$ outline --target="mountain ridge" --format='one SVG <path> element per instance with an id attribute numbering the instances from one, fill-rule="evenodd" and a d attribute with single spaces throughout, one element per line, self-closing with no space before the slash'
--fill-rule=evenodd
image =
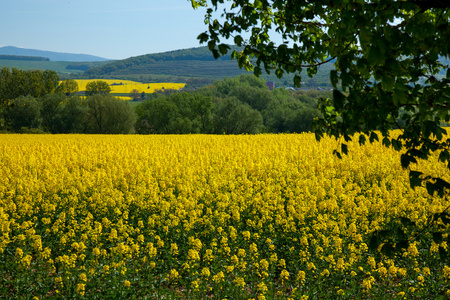
<path id="1" fill-rule="evenodd" d="M 0 48 L 0 54 L 6 55 L 25 56 L 32 56 L 43 57 L 47 58 L 51 61 L 59 61 L 82 62 L 107 61 L 111 60 L 106 58 L 87 54 L 81 54 L 60 52 L 32 49 L 23 48 L 12 46 L 4 46 Z"/>

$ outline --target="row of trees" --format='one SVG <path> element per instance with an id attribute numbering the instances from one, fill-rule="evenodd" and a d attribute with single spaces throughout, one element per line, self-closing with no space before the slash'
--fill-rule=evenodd
<path id="1" fill-rule="evenodd" d="M 129 133 L 134 132 L 136 117 L 134 110 L 129 103 L 116 98 L 109 94 L 111 89 L 107 83 L 102 81 L 93 81 L 87 85 L 85 98 L 77 95 L 78 85 L 76 81 L 71 79 L 60 82 L 58 74 L 52 71 L 42 71 L 38 70 L 26 71 L 15 69 L 2 68 L 0 72 L 0 127 L 2 131 L 15 132 L 81 133 Z"/>
<path id="2" fill-rule="evenodd" d="M 252 75 L 244 75 L 219 81 L 207 87 L 193 91 L 180 93 L 173 91 L 144 95 L 147 99 L 133 108 L 128 101 L 119 100 L 108 93 L 111 89 L 107 83 L 102 81 L 93 81 L 87 85 L 85 97 L 78 96 L 78 83 L 73 79 L 64 80 L 58 86 L 57 74 L 39 71 L 25 71 L 2 69 L 2 76 L 8 80 L 2 81 L 1 93 L 0 119 L 3 130 L 15 132 L 33 132 L 40 131 L 52 133 L 131 133 L 135 132 L 145 134 L 198 133 L 231 134 L 271 132 L 296 132 L 309 131 L 313 118 L 318 116 L 317 99 L 326 94 L 316 91 L 293 91 L 278 89 L 271 91 L 266 87 L 266 82 Z M 13 82 L 26 82 L 26 84 L 13 86 Z M 48 78 L 52 78 L 51 84 L 47 83 Z M 43 84 L 44 88 L 38 88 L 39 84 Z M 31 86 L 26 89 L 27 84 Z"/>
<path id="3" fill-rule="evenodd" d="M 252 75 L 241 75 L 240 77 L 224 79 L 211 86 L 191 92 L 155 94 L 151 95 L 149 99 L 143 102 L 136 107 L 138 118 L 137 133 L 176 133 L 180 134 L 187 133 L 200 133 L 231 134 L 271 132 L 275 133 L 284 132 L 301 132 L 310 130 L 313 119 L 318 116 L 317 99 L 322 96 L 326 96 L 325 92 L 311 91 L 293 91 L 281 89 L 269 90 L 266 86 L 265 81 Z"/>
<path id="4" fill-rule="evenodd" d="M 67 96 L 60 92 L 56 92 L 39 98 L 35 98 L 30 95 L 22 96 L 12 100 L 7 107 L 3 109 L 3 113 L 4 127 L 13 132 L 35 132 L 64 133 L 73 133 L 124 134 L 134 132 L 134 128 L 136 120 L 134 111 L 128 102 L 119 99 L 107 94 L 96 94 L 86 97 L 81 97 L 77 95 L 73 95 Z"/>

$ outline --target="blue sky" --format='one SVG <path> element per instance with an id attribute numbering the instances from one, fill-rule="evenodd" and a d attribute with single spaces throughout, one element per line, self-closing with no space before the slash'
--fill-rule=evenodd
<path id="1" fill-rule="evenodd" d="M 155 53 L 200 46 L 196 36 L 207 29 L 204 23 L 204 10 L 194 10 L 188 0 L 12 0 L 0 0 L 0 46 L 13 46 L 34 49 L 61 52 L 90 54 L 112 59 L 121 59 L 151 53 Z"/>

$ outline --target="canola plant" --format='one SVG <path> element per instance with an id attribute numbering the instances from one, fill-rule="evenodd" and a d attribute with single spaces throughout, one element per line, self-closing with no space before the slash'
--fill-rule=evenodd
<path id="1" fill-rule="evenodd" d="M 157 135 L 153 136 L 89 135 L 11 135 L 0 135 L 0 294 L 10 299 L 111 298 L 162 299 L 382 299 L 388 295 L 392 299 L 450 297 L 450 272 L 446 238 L 437 244 L 427 230 L 429 215 L 444 210 L 449 204 L 448 199 L 428 196 L 425 188 L 410 189 L 407 170 L 400 168 L 399 153 L 377 143 L 361 146 L 356 142 L 349 144 L 349 155 L 339 159 L 331 154 L 340 144 L 331 138 L 317 142 L 312 134 L 215 136 L 211 135 Z M 398 217 L 407 217 L 415 223 L 422 239 L 412 240 L 402 252 L 390 257 L 368 249 L 368 240 L 371 233 Z M 448 170 L 433 158 L 418 165 L 423 172 L 449 179 Z"/>

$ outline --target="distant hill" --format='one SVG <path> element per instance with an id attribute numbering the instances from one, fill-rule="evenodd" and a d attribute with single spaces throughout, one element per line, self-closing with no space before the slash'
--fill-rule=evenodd
<path id="1" fill-rule="evenodd" d="M 21 48 L 10 46 L 0 47 L 0 54 L 6 55 L 23 56 L 34 56 L 47 58 L 51 61 L 59 61 L 82 62 L 89 62 L 104 61 L 108 61 L 108 59 L 96 56 L 84 54 L 80 54 L 64 53 L 48 51 Z"/>
<path id="2" fill-rule="evenodd" d="M 50 61 L 49 58 L 42 57 L 36 56 L 26 56 L 8 55 L 0 55 L 0 60 L 15 60 L 34 61 Z"/>
<path id="3" fill-rule="evenodd" d="M 221 57 L 216 60 L 207 47 L 197 47 L 188 49 L 178 50 L 160 53 L 143 55 L 115 61 L 87 70 L 85 74 L 89 76 L 102 76 L 106 75 L 110 76 L 121 75 L 142 75 L 146 74 L 179 76 L 186 77 L 227 77 L 241 74 L 244 72 L 238 68 L 236 61 L 232 61 L 229 57 Z"/>
<path id="4" fill-rule="evenodd" d="M 211 81 L 228 77 L 234 77 L 247 72 L 243 69 L 239 69 L 237 61 L 231 59 L 229 54 L 218 59 L 214 58 L 208 47 L 198 47 L 161 53 L 143 55 L 120 60 L 113 61 L 99 66 L 88 69 L 83 76 L 90 78 L 116 78 L 150 82 L 166 81 L 177 82 L 186 82 L 196 79 L 206 79 Z M 320 67 L 318 72 L 314 79 L 314 85 L 319 86 L 326 87 L 331 85 L 329 79 L 329 73 L 332 68 L 332 63 L 328 63 Z M 287 75 L 281 79 L 276 78 L 274 74 L 261 76 L 267 81 L 274 81 L 276 85 L 283 85 L 287 86 L 293 84 L 293 74 Z M 304 74 L 304 82 L 310 79 Z M 232 48 L 229 53 L 233 50 L 238 48 Z"/>

